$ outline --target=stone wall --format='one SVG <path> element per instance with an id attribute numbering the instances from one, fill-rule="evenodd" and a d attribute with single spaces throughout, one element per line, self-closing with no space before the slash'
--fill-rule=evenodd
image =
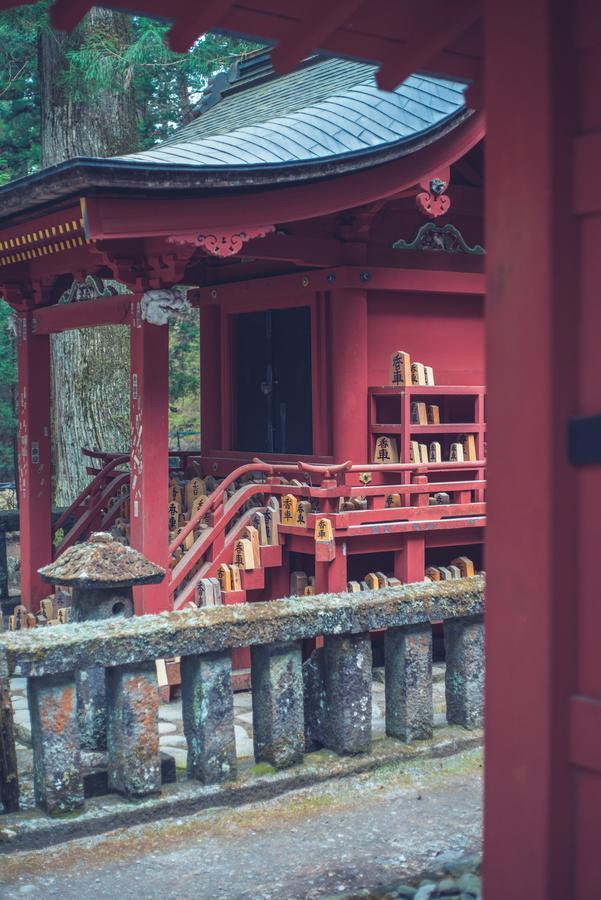
<path id="1" fill-rule="evenodd" d="M 188 748 L 188 777 L 209 785 L 236 777 L 230 650 L 242 646 L 251 646 L 255 761 L 281 768 L 300 762 L 307 751 L 323 746 L 343 756 L 369 752 L 371 744 L 371 629 L 385 629 L 386 734 L 403 742 L 429 739 L 433 733 L 431 623 L 443 621 L 447 656 L 446 685 L 448 721 L 472 730 L 482 723 L 484 578 L 480 576 L 456 581 L 417 584 L 357 594 L 323 595 L 77 624 L 0 635 L 0 677 L 27 676 L 32 724 L 36 804 L 52 814 L 78 811 L 84 804 L 82 781 L 81 697 L 77 699 L 76 674 L 93 666 L 106 678 L 106 733 L 97 739 L 107 747 L 108 782 L 112 790 L 129 797 L 147 796 L 161 791 L 161 767 L 158 737 L 158 698 L 154 661 L 163 657 L 181 656 L 183 717 Z M 323 635 L 325 645 L 302 665 L 301 640 Z"/>

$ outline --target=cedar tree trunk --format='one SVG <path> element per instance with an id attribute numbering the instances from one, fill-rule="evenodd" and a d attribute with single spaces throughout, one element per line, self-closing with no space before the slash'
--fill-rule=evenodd
<path id="1" fill-rule="evenodd" d="M 71 331 L 51 336 L 52 360 L 54 498 L 56 505 L 68 505 L 88 481 L 81 450 L 83 446 L 110 451 L 123 451 L 128 447 L 129 393 L 129 349 L 128 330 L 124 325 Z M 41 97 L 41 138 L 42 164 L 46 167 L 76 156 L 95 156 L 106 157 L 135 151 L 139 147 L 133 79 L 128 74 L 110 90 L 97 90 L 88 99 L 72 98 L 64 86 L 64 77 L 68 64 L 67 55 L 70 50 L 77 49 L 92 29 L 101 39 L 103 33 L 125 48 L 130 42 L 130 25 L 127 15 L 94 7 L 73 35 L 47 30 L 40 37 L 38 57 Z"/>

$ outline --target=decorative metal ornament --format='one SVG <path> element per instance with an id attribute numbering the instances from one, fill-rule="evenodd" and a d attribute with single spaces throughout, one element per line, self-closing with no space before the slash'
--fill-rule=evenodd
<path id="1" fill-rule="evenodd" d="M 100 278 L 92 275 L 87 275 L 83 281 L 74 281 L 68 289 L 59 297 L 58 304 L 68 304 L 72 302 L 83 302 L 97 298 L 131 293 L 127 286 L 116 280 Z"/>
<path id="2" fill-rule="evenodd" d="M 213 229 L 209 232 L 203 233 L 187 233 L 179 235 L 172 235 L 166 239 L 169 243 L 194 245 L 201 248 L 210 255 L 218 257 L 225 258 L 236 255 L 248 241 L 256 238 L 263 237 L 267 234 L 275 231 L 275 226 L 269 225 L 258 228 L 246 228 L 236 232 L 224 229 Z"/>
<path id="3" fill-rule="evenodd" d="M 425 215 L 431 218 L 436 218 L 445 214 L 449 211 L 451 204 L 451 200 L 449 196 L 444 193 L 447 187 L 447 181 L 439 177 L 434 177 L 427 183 L 420 182 L 420 186 L 426 188 L 416 196 L 416 203 L 419 210 Z"/>
<path id="4" fill-rule="evenodd" d="M 442 226 L 429 222 L 419 228 L 412 242 L 401 239 L 392 244 L 394 249 L 411 250 L 438 251 L 453 253 L 464 253 L 472 255 L 481 255 L 485 253 L 485 249 L 479 245 L 469 246 L 457 228 L 449 223 Z"/>

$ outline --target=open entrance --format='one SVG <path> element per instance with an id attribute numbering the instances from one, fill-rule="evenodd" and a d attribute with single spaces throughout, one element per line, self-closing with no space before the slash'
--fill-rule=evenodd
<path id="1" fill-rule="evenodd" d="M 311 327 L 311 315 L 308 306 L 240 314 L 235 317 L 234 331 L 233 380 L 236 396 L 236 426 L 235 449 L 241 451 L 295 454 L 312 454 Z"/>

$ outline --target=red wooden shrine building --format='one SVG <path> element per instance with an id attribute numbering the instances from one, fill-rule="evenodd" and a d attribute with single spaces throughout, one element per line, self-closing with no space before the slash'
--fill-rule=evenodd
<path id="1" fill-rule="evenodd" d="M 380 87 L 394 88 L 413 71 L 470 80 L 469 105 L 486 112 L 487 387 L 488 391 L 487 661 L 484 888 L 487 900 L 510 897 L 588 900 L 601 895 L 601 751 L 601 674 L 597 644 L 601 616 L 597 574 L 597 517 L 601 490 L 598 416 L 601 405 L 601 386 L 597 376 L 600 195 L 596 175 L 600 128 L 598 89 L 601 60 L 601 8 L 590 0 L 561 3 L 556 0 L 459 0 L 453 4 L 440 0 L 385 0 L 298 5 L 291 2 L 205 2 L 192 5 L 178 0 L 140 0 L 136 9 L 174 20 L 171 36 L 173 49 L 184 49 L 203 31 L 217 28 L 274 42 L 273 60 L 279 71 L 289 71 L 317 47 L 335 55 L 378 63 Z M 72 0 L 55 0 L 56 25 L 71 29 L 90 5 Z"/>
<path id="2" fill-rule="evenodd" d="M 484 519 L 484 378 L 481 117 L 464 105 L 465 82 L 413 75 L 392 94 L 377 89 L 372 65 L 314 56 L 289 75 L 275 76 L 266 50 L 238 61 L 206 89 L 197 118 L 157 148 L 117 160 L 75 160 L 12 184 L 0 193 L 6 226 L 0 233 L 0 281 L 19 314 L 19 467 L 22 520 L 22 601 L 32 606 L 48 591 L 36 574 L 52 553 L 50 518 L 49 335 L 69 328 L 125 322 L 131 331 L 131 458 L 102 454 L 90 485 L 53 527 L 65 532 L 56 553 L 98 528 L 117 528 L 152 560 L 171 570 L 163 585 L 140 590 L 137 611 L 152 612 L 196 601 L 208 578 L 221 576 L 224 603 L 288 596 L 292 572 L 303 572 L 317 591 L 339 591 L 377 571 L 405 582 L 422 580 L 427 569 L 466 555 L 480 569 Z M 168 319 L 184 301 L 200 304 L 201 449 L 168 459 Z M 232 580 L 227 571 L 254 521 L 262 538 L 258 555 Z M 279 527 L 260 518 L 270 498 L 281 508 Z M 330 541 L 317 541 L 316 523 L 325 517 L 333 527 Z M 400 347 L 415 362 L 412 373 L 408 357 L 394 374 L 390 359 Z"/>

